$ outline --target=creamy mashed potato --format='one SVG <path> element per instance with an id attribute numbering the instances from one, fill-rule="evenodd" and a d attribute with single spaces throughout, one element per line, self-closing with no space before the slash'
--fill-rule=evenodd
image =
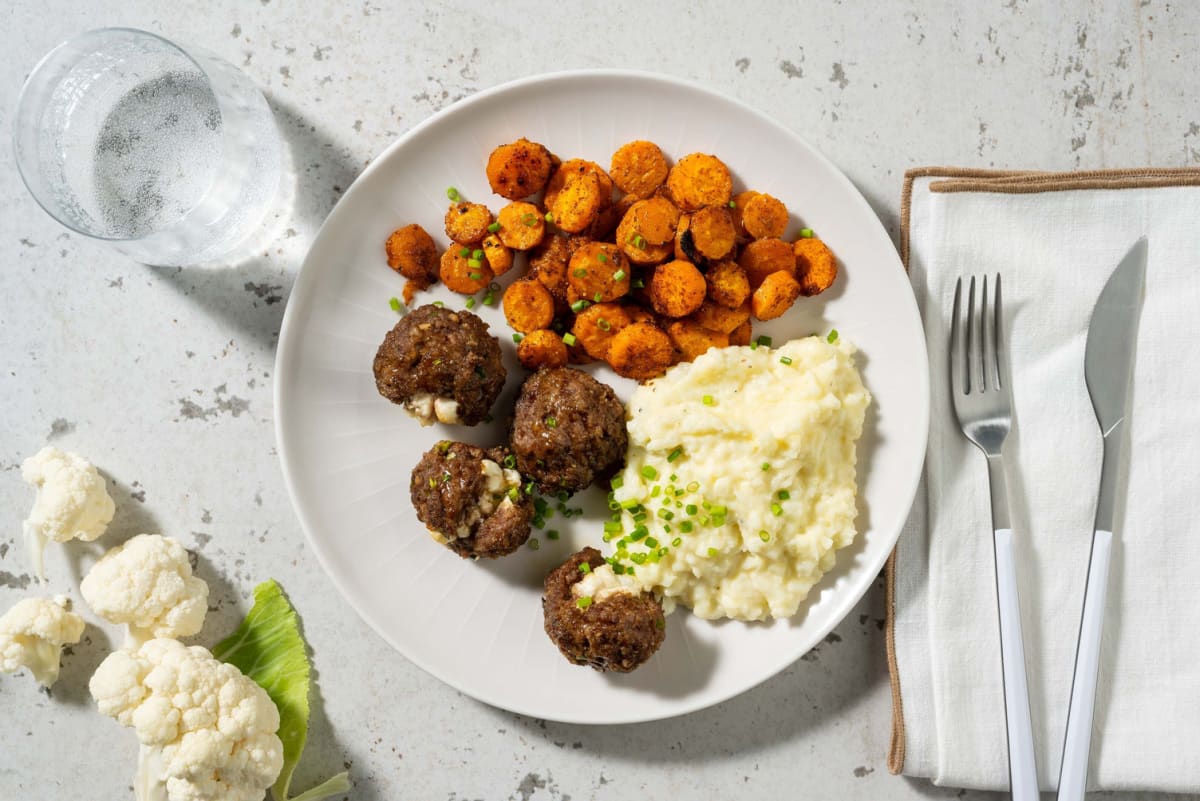
<path id="1" fill-rule="evenodd" d="M 636 389 L 629 403 L 627 467 L 615 482 L 614 501 L 623 507 L 621 524 L 609 523 L 605 536 L 615 549 L 613 569 L 626 576 L 631 569 L 638 585 L 690 608 L 700 617 L 751 620 L 792 616 L 815 584 L 835 564 L 835 551 L 854 540 L 856 508 L 856 448 L 870 398 L 853 363 L 853 346 L 809 336 L 774 349 L 765 346 L 717 348 Z"/>

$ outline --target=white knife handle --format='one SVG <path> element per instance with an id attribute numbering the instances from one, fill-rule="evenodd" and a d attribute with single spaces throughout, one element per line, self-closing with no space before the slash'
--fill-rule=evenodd
<path id="1" fill-rule="evenodd" d="M 1113 534 L 1108 531 L 1096 530 L 1093 537 L 1072 686 L 1064 744 L 1064 749 L 1057 796 L 1057 801 L 1083 801 L 1086 793 L 1094 707 L 1099 665 L 1101 640 L 1110 566 Z"/>
<path id="2" fill-rule="evenodd" d="M 1021 626 L 1020 608 L 1018 598 L 1012 530 L 1005 528 L 994 530 L 994 546 L 1000 629 L 1004 695 L 1007 731 L 1011 798 L 1015 801 L 1038 801 L 1039 793 Z"/>

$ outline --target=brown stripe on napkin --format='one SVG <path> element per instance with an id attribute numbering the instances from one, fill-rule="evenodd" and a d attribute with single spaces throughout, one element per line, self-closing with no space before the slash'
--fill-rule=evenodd
<path id="1" fill-rule="evenodd" d="M 905 173 L 902 192 L 900 254 L 905 270 L 909 269 L 910 217 L 913 182 L 918 178 L 933 177 L 929 190 L 936 193 L 967 192 L 987 192 L 1021 194 L 1074 190 L 1147 188 L 1200 185 L 1200 168 L 1143 168 L 1065 172 L 998 170 L 946 167 L 923 167 L 909 170 Z M 895 649 L 895 584 L 898 546 L 890 555 L 885 567 L 886 647 L 893 708 L 891 737 L 887 762 L 890 774 L 902 774 L 905 762 L 905 730 L 900 679 Z"/>

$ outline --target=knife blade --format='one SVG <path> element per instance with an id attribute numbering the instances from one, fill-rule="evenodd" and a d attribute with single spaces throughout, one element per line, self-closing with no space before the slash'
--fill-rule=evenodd
<path id="1" fill-rule="evenodd" d="M 1058 801 L 1083 801 L 1086 791 L 1091 735 L 1105 603 L 1113 539 L 1113 521 L 1121 459 L 1130 418 L 1129 399 L 1135 360 L 1137 331 L 1143 295 L 1148 247 L 1146 236 L 1136 242 L 1109 277 L 1095 305 L 1088 330 L 1084 365 L 1085 379 L 1103 439 L 1103 456 L 1094 527 L 1067 721 L 1057 797 Z"/>

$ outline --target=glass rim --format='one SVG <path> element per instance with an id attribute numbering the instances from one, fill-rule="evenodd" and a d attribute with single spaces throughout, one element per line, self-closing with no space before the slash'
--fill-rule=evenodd
<path id="1" fill-rule="evenodd" d="M 154 39 L 180 54 L 200 72 L 210 84 L 212 79 L 209 73 L 184 47 L 154 32 L 127 26 L 109 26 L 85 31 L 62 41 L 43 55 L 29 72 L 19 91 L 12 119 L 13 123 L 11 146 L 17 172 L 27 192 L 50 217 L 71 231 L 93 240 L 118 243 L 141 241 L 160 232 L 153 231 L 137 236 L 108 236 L 83 230 L 61 216 L 56 210 L 49 208 L 35 189 L 22 166 L 20 151 L 21 124 L 29 111 L 27 107 L 28 93 L 36 78 L 48 65 L 54 56 L 68 46 L 102 34 L 119 33 L 133 34 Z M 213 92 L 219 109 L 223 104 L 222 98 Z"/>

